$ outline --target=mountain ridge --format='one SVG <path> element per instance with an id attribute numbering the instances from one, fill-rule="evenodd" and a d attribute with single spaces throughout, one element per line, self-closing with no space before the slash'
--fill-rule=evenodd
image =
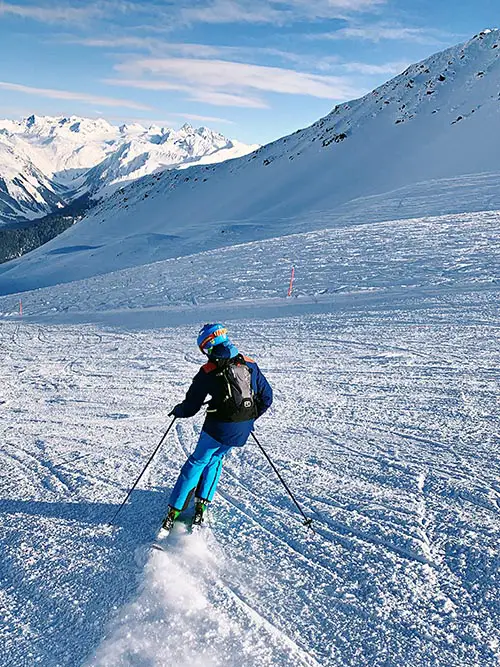
<path id="1" fill-rule="evenodd" d="M 99 200 L 127 181 L 165 169 L 175 169 L 202 161 L 207 162 L 233 158 L 249 152 L 257 147 L 232 140 L 203 126 L 196 129 L 187 123 L 178 130 L 157 125 L 143 126 L 137 123 L 114 126 L 102 118 L 91 119 L 74 116 L 37 116 L 33 114 L 18 121 L 0 119 L 0 136 L 4 145 L 0 158 L 0 176 L 3 180 L 3 195 L 0 222 L 6 224 L 38 218 L 54 211 L 56 205 L 62 208 L 76 198 L 89 194 Z M 18 181 L 24 173 L 30 173 L 31 197 L 20 197 Z M 58 193 L 60 200 L 47 195 L 47 191 Z M 12 155 L 17 155 L 18 169 Z"/>
<path id="2" fill-rule="evenodd" d="M 63 282 L 212 248 L 293 233 L 367 221 L 374 215 L 377 220 L 418 217 L 422 211 L 421 196 L 432 202 L 433 215 L 494 209 L 500 187 L 500 32 L 485 31 L 466 42 L 436 54 L 407 68 L 404 72 L 363 97 L 337 106 L 331 113 L 308 127 L 260 148 L 249 155 L 223 164 L 193 167 L 188 173 L 171 171 L 146 176 L 104 198 L 75 226 L 23 260 L 5 265 L 0 270 L 0 289 L 14 290 Z M 382 217 L 376 213 L 377 197 L 382 202 L 384 193 L 390 193 L 393 203 Z M 481 174 L 485 183 L 470 201 L 460 193 L 469 191 L 471 182 L 482 183 Z M 61 249 L 93 247 L 78 252 L 78 257 Z M 400 212 L 395 198 L 401 192 Z M 423 181 L 432 187 L 418 188 Z"/>

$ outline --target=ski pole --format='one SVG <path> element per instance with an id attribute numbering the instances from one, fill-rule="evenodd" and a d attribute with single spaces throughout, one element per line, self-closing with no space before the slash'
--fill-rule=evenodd
<path id="1" fill-rule="evenodd" d="M 167 437 L 177 418 L 174 417 L 168 427 L 165 433 L 144 467 L 133 485 L 128 492 L 126 497 L 117 510 L 108 525 L 112 525 L 123 507 L 127 502 L 130 496 L 142 477 L 148 467 L 156 454 L 164 442 Z"/>
<path id="2" fill-rule="evenodd" d="M 315 532 L 312 526 L 312 518 L 308 518 L 298 503 L 290 489 L 284 480 L 268 454 L 258 440 L 253 431 L 252 430 L 251 435 L 262 452 L 277 475 L 280 481 L 303 517 L 304 517 L 303 525 Z"/>

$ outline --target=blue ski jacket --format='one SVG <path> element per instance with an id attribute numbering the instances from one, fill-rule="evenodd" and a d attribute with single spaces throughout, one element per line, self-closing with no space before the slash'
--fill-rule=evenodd
<path id="1" fill-rule="evenodd" d="M 210 361 L 202 366 L 194 378 L 183 402 L 177 405 L 173 410 L 171 414 L 179 418 L 187 418 L 193 416 L 200 410 L 208 394 L 216 401 L 221 390 L 214 371 L 218 368 L 216 364 Z M 202 430 L 223 445 L 228 446 L 243 446 L 253 429 L 254 419 L 238 422 L 221 421 L 209 413 L 206 417 Z M 251 371 L 251 380 L 257 412 L 257 418 L 263 415 L 271 405 L 273 400 L 272 388 L 255 361 L 247 357 L 244 357 L 246 364 Z"/>

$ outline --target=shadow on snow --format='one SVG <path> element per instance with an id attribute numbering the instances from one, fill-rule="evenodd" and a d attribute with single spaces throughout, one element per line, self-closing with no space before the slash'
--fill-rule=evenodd
<path id="1" fill-rule="evenodd" d="M 101 642 L 105 625 L 116 610 L 135 597 L 141 578 L 145 552 L 154 539 L 167 504 L 167 490 L 136 490 L 111 527 L 109 523 L 118 508 L 118 504 L 83 502 L 50 502 L 0 499 L 0 512 L 4 517 L 5 532 L 0 541 L 0 567 L 2 586 L 8 596 L 15 599 L 21 618 L 29 619 L 29 631 L 23 630 L 22 621 L 14 632 L 18 640 L 8 653 L 12 664 L 24 664 L 28 642 L 32 656 L 48 667 L 52 665 L 81 666 Z M 24 577 L 17 561 L 30 558 L 30 579 Z M 49 635 L 50 641 L 39 641 Z M 44 530 L 37 530 L 41 523 Z"/>

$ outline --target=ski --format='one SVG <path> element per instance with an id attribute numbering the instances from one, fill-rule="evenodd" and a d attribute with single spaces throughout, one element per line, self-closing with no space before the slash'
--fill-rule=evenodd
<path id="1" fill-rule="evenodd" d="M 198 533 L 203 530 L 206 525 L 208 502 L 203 503 L 199 503 L 194 507 L 194 512 L 189 514 L 183 512 L 174 518 L 167 516 L 164 520 L 160 529 L 157 535 L 156 541 L 152 545 L 153 550 L 166 551 L 166 547 L 168 543 L 168 538 L 176 531 L 176 527 L 184 526 L 187 534 L 193 534 Z"/>

